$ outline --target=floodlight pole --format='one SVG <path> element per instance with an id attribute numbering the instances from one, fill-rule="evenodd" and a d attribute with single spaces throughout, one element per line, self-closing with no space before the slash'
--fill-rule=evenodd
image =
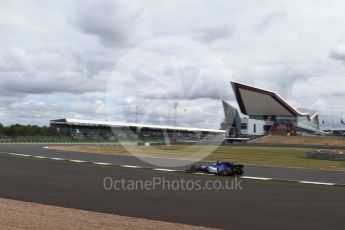
<path id="1" fill-rule="evenodd" d="M 138 106 L 135 107 L 136 111 L 135 117 L 136 115 L 135 120 L 136 125 L 137 124 L 138 120 L 137 121 L 138 115 Z"/>
<path id="2" fill-rule="evenodd" d="M 174 134 L 174 138 L 176 138 L 176 134 L 177 120 L 177 109 L 178 103 L 176 102 L 174 103 L 175 117 L 175 127 Z"/>
<path id="3" fill-rule="evenodd" d="M 178 104 L 176 101 L 174 105 L 175 113 L 175 130 L 177 126 L 177 108 Z"/>

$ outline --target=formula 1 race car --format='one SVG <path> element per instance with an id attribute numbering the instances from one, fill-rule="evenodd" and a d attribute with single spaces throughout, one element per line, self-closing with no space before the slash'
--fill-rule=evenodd
<path id="1" fill-rule="evenodd" d="M 242 175 L 243 175 L 244 171 L 243 170 L 244 165 L 239 164 L 235 164 L 227 162 L 223 162 L 217 161 L 215 164 L 211 165 L 194 165 L 185 171 L 191 173 L 199 172 L 211 174 L 227 176 Z"/>

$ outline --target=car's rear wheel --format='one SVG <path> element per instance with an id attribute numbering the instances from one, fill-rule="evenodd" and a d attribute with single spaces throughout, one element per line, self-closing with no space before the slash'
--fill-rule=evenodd
<path id="1" fill-rule="evenodd" d="M 231 169 L 229 168 L 230 169 L 225 169 L 222 171 L 222 175 L 225 176 L 231 176 L 233 174 Z"/>

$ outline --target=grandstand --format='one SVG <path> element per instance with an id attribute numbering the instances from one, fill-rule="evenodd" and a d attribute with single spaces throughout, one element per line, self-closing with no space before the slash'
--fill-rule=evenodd
<path id="1" fill-rule="evenodd" d="M 222 100 L 225 118 L 221 126 L 220 130 L 170 126 L 117 122 L 84 120 L 64 118 L 50 121 L 50 125 L 58 129 L 60 133 L 66 134 L 73 140 L 82 140 L 133 141 L 170 144 L 171 142 L 175 143 L 198 142 L 208 142 L 217 141 L 223 138 L 240 141 L 262 136 L 269 134 L 278 135 L 319 135 L 323 133 L 319 128 L 319 124 L 318 113 L 308 109 L 297 109 L 291 105 L 278 94 L 274 92 L 238 83 L 231 82 L 240 110 L 240 112 L 228 102 Z"/>
<path id="2" fill-rule="evenodd" d="M 50 125 L 56 128 L 61 132 L 66 134 L 76 140 L 100 140 L 139 141 L 145 142 L 170 144 L 170 142 L 197 142 L 201 141 L 214 140 L 218 138 L 224 138 L 225 131 L 221 130 L 180 127 L 143 124 L 117 122 L 99 121 L 85 120 L 62 118 L 64 119 L 51 120 Z"/>

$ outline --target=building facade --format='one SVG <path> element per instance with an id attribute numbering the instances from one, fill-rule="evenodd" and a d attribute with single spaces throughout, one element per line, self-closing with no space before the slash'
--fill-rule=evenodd
<path id="1" fill-rule="evenodd" d="M 318 113 L 308 109 L 296 109 L 277 93 L 255 87 L 234 82 L 231 82 L 240 111 L 243 115 L 243 117 L 239 119 L 239 112 L 231 105 L 225 101 L 223 101 L 223 105 L 225 116 L 225 121 L 224 121 L 228 136 L 258 136 L 270 134 L 277 135 L 316 135 L 320 134 Z M 229 132 L 232 130 L 236 130 L 236 132 Z M 236 120 L 233 114 L 236 114 Z"/>

